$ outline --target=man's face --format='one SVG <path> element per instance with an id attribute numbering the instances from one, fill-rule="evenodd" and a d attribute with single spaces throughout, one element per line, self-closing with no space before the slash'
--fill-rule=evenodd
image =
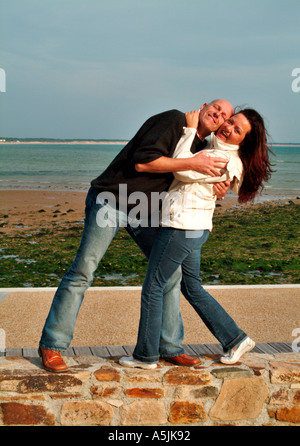
<path id="1" fill-rule="evenodd" d="M 200 110 L 199 125 L 202 130 L 206 130 L 210 133 L 215 131 L 234 113 L 233 108 L 231 104 L 227 101 L 220 99 L 221 100 L 216 100 L 208 104 L 203 105 Z"/>

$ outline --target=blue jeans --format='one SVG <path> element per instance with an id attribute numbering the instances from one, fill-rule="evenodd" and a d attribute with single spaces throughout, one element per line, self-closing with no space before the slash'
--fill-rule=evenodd
<path id="1" fill-rule="evenodd" d="M 184 349 L 182 345 L 184 337 L 184 329 L 180 309 L 180 292 L 182 284 L 182 274 L 180 266 L 179 268 L 175 270 L 169 279 L 164 290 L 163 311 L 159 347 L 159 353 L 161 357 L 170 357 L 180 355 L 184 353 Z M 147 258 L 149 259 L 153 245 L 160 229 L 155 227 L 140 227 L 135 228 L 127 225 L 126 229 L 132 238 L 138 245 Z"/>
<path id="2" fill-rule="evenodd" d="M 159 358 L 159 345 L 163 310 L 164 290 L 169 278 L 181 265 L 182 271 L 182 291 L 189 302 L 194 308 L 211 332 L 222 343 L 224 353 L 236 346 L 247 336 L 236 324 L 223 308 L 208 292 L 203 289 L 199 275 L 200 267 L 201 247 L 209 237 L 209 231 L 187 231 L 170 228 L 161 228 L 155 240 L 149 260 L 147 273 L 142 290 L 141 313 L 137 343 L 133 355 L 136 359 L 146 362 L 157 362 Z"/>
<path id="3" fill-rule="evenodd" d="M 85 222 L 81 242 L 74 261 L 72 265 L 63 278 L 56 292 L 47 318 L 44 326 L 39 346 L 49 349 L 62 351 L 68 348 L 73 338 L 77 316 L 86 291 L 93 281 L 94 273 L 107 250 L 114 237 L 126 219 L 126 215 L 117 211 L 107 204 L 105 205 L 96 202 L 97 192 L 94 188 L 90 188 L 86 199 Z M 183 327 L 179 307 L 181 272 L 179 268 L 170 278 L 165 290 L 165 315 L 162 326 L 160 351 L 163 356 L 176 356 L 185 352 L 182 346 L 183 336 Z M 159 228 L 143 227 L 132 228 L 126 227 L 128 232 L 140 247 L 148 258 L 149 255 Z"/>

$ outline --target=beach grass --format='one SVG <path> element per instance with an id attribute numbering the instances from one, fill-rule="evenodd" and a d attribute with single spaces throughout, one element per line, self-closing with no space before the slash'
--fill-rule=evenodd
<path id="1" fill-rule="evenodd" d="M 204 284 L 287 284 L 300 283 L 299 269 L 299 205 L 291 201 L 286 204 L 271 205 L 265 204 L 230 209 L 225 212 L 215 213 L 213 230 L 202 250 L 201 267 L 200 275 Z M 83 222 L 70 222 L 62 226 L 54 223 L 49 227 L 43 227 L 36 231 L 11 234 L 1 233 L 1 272 L 0 287 L 56 287 L 74 259 L 81 238 Z M 142 285 L 147 267 L 147 260 L 123 228 L 121 229 L 110 246 L 95 274 L 92 286 L 131 286 Z"/>

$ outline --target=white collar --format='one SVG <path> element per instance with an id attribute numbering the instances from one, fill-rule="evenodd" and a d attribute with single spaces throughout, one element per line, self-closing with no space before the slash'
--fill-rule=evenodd
<path id="1" fill-rule="evenodd" d="M 211 133 L 211 148 L 230 151 L 238 151 L 239 147 L 239 145 L 228 144 L 216 137 L 215 133 Z"/>

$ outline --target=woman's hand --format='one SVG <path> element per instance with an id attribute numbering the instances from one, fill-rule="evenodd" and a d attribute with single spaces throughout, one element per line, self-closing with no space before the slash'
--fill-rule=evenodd
<path id="1" fill-rule="evenodd" d="M 200 112 L 199 110 L 196 110 L 192 111 L 185 113 L 186 123 L 186 127 L 191 128 L 195 128 L 197 129 L 199 122 L 199 118 Z"/>
<path id="2" fill-rule="evenodd" d="M 225 196 L 230 186 L 231 183 L 228 179 L 228 181 L 216 183 L 213 185 L 217 199 L 219 200 L 224 199 Z"/>

